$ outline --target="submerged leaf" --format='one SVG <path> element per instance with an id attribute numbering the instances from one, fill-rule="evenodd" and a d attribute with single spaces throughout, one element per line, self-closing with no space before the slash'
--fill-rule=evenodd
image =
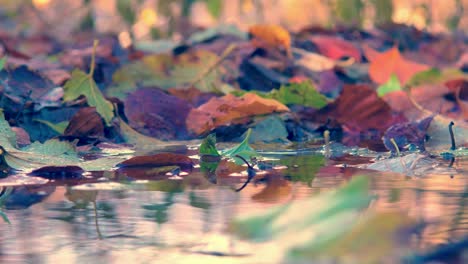
<path id="1" fill-rule="evenodd" d="M 79 70 L 73 70 L 71 79 L 64 85 L 64 95 L 63 97 L 64 101 L 71 101 L 76 99 L 83 94 L 87 99 L 88 104 L 91 106 L 96 107 L 96 110 L 101 116 L 105 121 L 108 126 L 110 125 L 112 120 L 114 116 L 112 104 L 106 100 L 94 81 L 91 76 Z"/>

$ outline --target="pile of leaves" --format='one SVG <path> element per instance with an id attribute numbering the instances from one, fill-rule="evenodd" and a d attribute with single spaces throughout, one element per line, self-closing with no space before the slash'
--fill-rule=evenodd
<path id="1" fill-rule="evenodd" d="M 115 36 L 76 35 L 66 43 L 44 36 L 17 35 L 0 30 L 0 167 L 2 175 L 10 175 L 12 171 L 53 179 L 82 178 L 88 172 L 116 170 L 115 177 L 154 179 L 162 175 L 178 177 L 198 166 L 212 183 L 219 183 L 229 175 L 239 173 L 247 179 L 241 190 L 257 175 L 268 184 L 254 199 L 290 193 L 289 180 L 311 183 L 316 174 L 341 173 L 345 176 L 356 168 L 334 166 L 345 162 L 353 147 L 405 156 L 378 161 L 369 165 L 371 159 L 363 158 L 365 169 L 392 171 L 407 174 L 422 174 L 433 167 L 434 159 L 427 154 L 443 154 L 448 159 L 467 154 L 468 136 L 468 37 L 461 35 L 434 35 L 402 25 L 391 25 L 370 31 L 348 28 L 325 29 L 310 27 L 294 34 L 276 25 L 253 25 L 247 33 L 230 26 L 222 26 L 201 31 L 182 41 L 156 40 L 123 48 Z M 233 224 L 233 231 L 249 239 L 283 243 L 284 258 L 310 258 L 341 255 L 354 259 L 371 247 L 379 252 L 389 247 L 383 239 L 376 245 L 372 234 L 363 229 L 384 231 L 388 237 L 406 220 L 395 214 L 367 214 L 360 220 L 357 216 L 372 200 L 367 191 L 368 179 L 357 177 L 346 187 L 303 203 L 282 205 L 258 216 L 239 217 Z M 307 146 L 311 141 L 321 155 L 311 158 L 292 155 L 272 164 L 261 160 L 255 146 L 268 148 L 271 143 L 274 150 Z M 310 240 L 283 239 L 316 230 L 329 230 Z M 342 251 L 338 245 L 354 245 L 355 252 Z M 241 142 L 233 147 L 221 147 L 217 142 Z M 378 256 L 370 253 L 368 263 L 374 263 Z M 325 157 L 336 159 L 325 167 Z M 303 217 L 304 208 L 309 209 L 307 218 Z M 359 244 L 353 242 L 363 238 L 368 239 Z M 285 154 L 299 154 L 296 149 Z M 320 201 L 328 206 L 317 207 Z M 259 176 L 261 170 L 269 176 Z M 204 140 L 198 148 L 199 138 Z M 340 228 L 331 227 L 331 222 Z"/>
<path id="2" fill-rule="evenodd" d="M 433 35 L 403 25 L 392 25 L 368 32 L 351 28 L 306 28 L 294 34 L 276 25 L 252 25 L 247 33 L 230 26 L 222 26 L 199 32 L 182 41 L 157 40 L 140 46 L 138 42 L 124 50 L 116 37 L 98 36 L 95 40 L 79 34 L 67 44 L 44 36 L 19 36 L 5 32 L 0 35 L 0 101 L 2 129 L 1 142 L 4 160 L 11 168 L 40 167 L 14 164 L 9 157 L 15 153 L 47 154 L 52 152 L 68 160 L 48 163 L 86 167 L 76 147 L 89 150 L 108 143 L 115 148 L 127 147 L 141 156 L 185 140 L 200 139 L 214 132 L 220 141 L 238 141 L 251 128 L 250 143 L 273 143 L 309 142 L 315 140 L 340 142 L 349 146 L 361 146 L 372 150 L 399 153 L 409 149 L 443 151 L 467 146 L 468 112 L 467 37 L 462 35 Z M 100 169 L 106 169 L 127 158 L 120 157 L 100 164 L 111 164 Z M 457 146 L 452 143 L 448 127 L 451 122 Z M 35 164 L 35 159 L 21 157 L 26 163 Z"/>

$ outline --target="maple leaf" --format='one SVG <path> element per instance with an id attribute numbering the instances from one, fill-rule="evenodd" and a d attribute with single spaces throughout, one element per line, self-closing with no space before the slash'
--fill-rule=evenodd
<path id="1" fill-rule="evenodd" d="M 410 61 L 404 58 L 400 53 L 397 47 L 394 47 L 382 53 L 378 53 L 370 47 L 364 46 L 364 51 L 366 56 L 370 62 L 369 71 L 369 75 L 373 81 L 379 84 L 383 84 L 387 82 L 394 73 L 397 76 L 403 86 L 410 80 L 413 75 L 419 72 L 428 70 L 430 67 L 426 65 Z"/>

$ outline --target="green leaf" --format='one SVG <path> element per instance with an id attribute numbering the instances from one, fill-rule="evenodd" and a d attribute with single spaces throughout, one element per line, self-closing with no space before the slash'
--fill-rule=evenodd
<path id="1" fill-rule="evenodd" d="M 206 155 L 215 156 L 221 156 L 216 148 L 216 138 L 215 134 L 210 134 L 204 139 L 200 146 L 199 151 L 200 156 Z"/>
<path id="2" fill-rule="evenodd" d="M 442 70 L 442 71 L 436 68 L 433 68 L 428 70 L 417 73 L 410 79 L 406 85 L 406 87 L 413 87 L 418 86 L 424 84 L 436 84 L 444 82 L 453 79 L 463 78 L 468 79 L 468 74 L 463 73 L 460 69 L 452 68 Z"/>
<path id="3" fill-rule="evenodd" d="M 85 73 L 80 70 L 76 69 L 72 73 L 71 77 L 64 86 L 64 92 L 63 101 L 71 101 L 76 99 L 82 95 L 86 96 L 88 105 L 96 107 L 96 110 L 104 120 L 107 126 L 110 126 L 113 118 L 114 117 L 113 106 L 110 102 L 106 100 L 94 81 L 91 76 Z"/>
<path id="4" fill-rule="evenodd" d="M 272 90 L 271 92 L 267 93 L 256 91 L 248 91 L 254 93 L 264 98 L 274 99 L 286 105 L 301 105 L 311 107 L 318 109 L 322 108 L 328 104 L 327 98 L 323 95 L 317 91 L 313 84 L 309 81 L 305 81 L 300 83 L 293 83 L 286 85 L 282 85 L 279 90 Z M 241 96 L 248 92 L 242 91 L 236 91 L 232 93 L 237 96 Z"/>
<path id="5" fill-rule="evenodd" d="M 69 121 L 64 121 L 57 123 L 53 123 L 46 120 L 36 119 L 34 119 L 34 121 L 45 124 L 46 125 L 59 134 L 63 134 L 69 124 Z"/>
<path id="6" fill-rule="evenodd" d="M 2 146 L 5 150 L 9 150 L 14 149 L 17 144 L 16 143 L 16 134 L 15 132 L 11 130 L 11 128 L 9 124 L 5 119 L 4 115 L 3 110 L 0 109 L 0 146 Z"/>
<path id="7" fill-rule="evenodd" d="M 215 18 L 219 18 L 219 17 L 221 14 L 222 9 L 222 5 L 223 1 L 221 0 L 205 0 L 205 1 L 207 5 L 208 10 L 212 16 L 213 15 Z"/>
<path id="8" fill-rule="evenodd" d="M 5 56 L 1 58 L 0 61 L 0 71 L 4 68 L 7 58 L 6 56 Z"/>
<path id="9" fill-rule="evenodd" d="M 115 84 L 107 89 L 105 93 L 121 98 L 125 98 L 127 94 L 135 91 L 138 86 L 155 86 L 162 89 L 175 88 L 186 88 L 186 86 L 193 84 L 197 89 L 207 92 L 219 92 L 223 85 L 221 71 L 222 67 L 216 65 L 219 59 L 216 54 L 206 51 L 199 50 L 195 52 L 185 53 L 176 57 L 166 54 L 149 55 L 140 60 L 124 66 L 115 72 L 113 76 L 113 83 Z"/>
<path id="10" fill-rule="evenodd" d="M 370 197 L 368 193 L 368 188 L 369 182 L 367 177 L 354 177 L 351 182 L 335 191 L 322 194 L 303 201 L 297 201 L 289 204 L 276 206 L 265 211 L 236 218 L 232 224 L 233 231 L 245 238 L 255 241 L 273 240 L 280 241 L 281 237 L 302 232 L 321 223 L 326 222 L 333 217 L 341 218 L 340 216 L 350 213 L 356 213 L 361 209 L 367 206 L 370 201 Z M 337 222 L 345 222 L 350 219 L 341 219 Z M 295 245 L 296 241 L 292 240 L 289 246 Z"/>
<path id="11" fill-rule="evenodd" d="M 288 156 L 282 159 L 277 163 L 288 167 L 284 173 L 289 176 L 290 176 L 292 181 L 300 181 L 306 183 L 310 186 L 317 173 L 325 164 L 325 157 L 322 155 L 307 155 L 303 156 Z"/>
<path id="12" fill-rule="evenodd" d="M 260 250 L 274 244 L 283 256 L 283 261 L 274 261 L 284 263 L 308 263 L 317 261 L 324 262 L 344 262 L 355 259 L 360 259 L 359 263 L 376 263 L 384 257 L 389 255 L 394 246 L 393 236 L 399 227 L 410 224 L 408 219 L 397 213 L 378 213 L 367 209 L 372 198 L 369 192 L 369 178 L 365 176 L 352 177 L 350 182 L 336 190 L 322 193 L 302 201 L 296 201 L 283 205 L 276 206 L 262 212 L 251 213 L 244 216 L 236 217 L 231 225 L 231 230 L 240 236 L 255 242 L 269 241 L 264 244 L 257 244 L 256 248 Z"/>
<path id="13" fill-rule="evenodd" d="M 379 97 L 382 97 L 387 94 L 395 91 L 399 91 L 402 90 L 398 77 L 394 74 L 392 74 L 388 81 L 377 88 L 377 93 Z"/>
<path id="14" fill-rule="evenodd" d="M 125 21 L 127 23 L 130 25 L 133 25 L 136 21 L 136 13 L 134 9 L 133 10 L 132 1 L 130 0 L 117 0 L 117 9 L 120 15 Z"/>
<path id="15" fill-rule="evenodd" d="M 287 85 L 281 86 L 279 90 L 272 90 L 270 97 L 277 100 L 282 103 L 288 105 L 296 104 L 297 105 L 302 105 L 319 109 L 327 105 L 328 102 L 325 96 L 319 93 L 311 82 L 307 81 L 299 83 L 294 83 Z"/>
<path id="16" fill-rule="evenodd" d="M 0 215 L 2 218 L 6 223 L 11 224 L 11 223 L 7 215 L 0 209 Z"/>
<path id="17" fill-rule="evenodd" d="M 248 130 L 244 139 L 240 144 L 234 147 L 221 151 L 221 155 L 225 156 L 226 157 L 233 158 L 236 162 L 237 163 L 244 163 L 239 159 L 234 156 L 238 155 L 242 157 L 247 160 L 249 160 L 253 157 L 256 157 L 260 155 L 248 144 L 251 133 L 251 129 L 248 129 Z"/>

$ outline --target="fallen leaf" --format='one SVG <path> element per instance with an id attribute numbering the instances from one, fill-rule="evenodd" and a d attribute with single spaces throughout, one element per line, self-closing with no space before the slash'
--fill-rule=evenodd
<path id="1" fill-rule="evenodd" d="M 116 165 L 121 168 L 134 167 L 154 167 L 171 166 L 173 165 L 178 166 L 182 169 L 191 169 L 193 166 L 193 161 L 188 157 L 186 155 L 173 153 L 157 153 L 159 154 L 144 156 L 137 156 L 124 161 Z"/>
<path id="2" fill-rule="evenodd" d="M 290 110 L 286 106 L 272 99 L 265 99 L 253 93 L 248 93 L 240 97 L 235 97 L 234 95 L 230 94 L 217 98 L 212 98 L 206 103 L 197 108 L 191 110 L 187 118 L 186 124 L 188 129 L 195 134 L 200 135 L 208 132 L 215 128 L 223 125 L 227 125 L 231 123 L 238 123 L 249 117 L 277 112 L 285 112 Z"/>
<path id="3" fill-rule="evenodd" d="M 210 134 L 203 140 L 199 148 L 199 153 L 201 157 L 202 160 L 204 155 L 205 157 L 206 155 L 211 156 L 217 157 L 220 156 L 220 155 L 216 147 L 216 135 L 214 134 Z"/>
<path id="4" fill-rule="evenodd" d="M 354 59 L 349 59 L 345 61 L 340 61 L 334 60 L 319 54 L 296 48 L 293 48 L 294 53 L 300 55 L 300 58 L 294 61 L 295 65 L 301 66 L 311 71 L 319 72 L 333 69 L 337 66 L 343 67 L 347 67 L 352 65 Z"/>
<path id="5" fill-rule="evenodd" d="M 104 120 L 107 126 L 111 126 L 111 122 L 114 117 L 113 106 L 110 102 L 106 100 L 93 79 L 89 74 L 87 74 L 80 70 L 73 70 L 71 78 L 64 86 L 64 92 L 63 101 L 72 101 L 83 95 L 86 97 L 88 105 L 91 106 L 96 107 L 96 110 L 101 116 Z"/>
<path id="6" fill-rule="evenodd" d="M 351 131 L 363 132 L 374 129 L 383 133 L 386 130 L 392 125 L 401 121 L 401 117 L 395 116 L 387 103 L 377 96 L 375 90 L 365 85 L 345 85 L 339 97 L 334 102 L 319 110 L 314 116 L 322 119 L 331 117 L 347 127 Z"/>
<path id="7" fill-rule="evenodd" d="M 394 153 L 401 151 L 408 149 L 408 144 L 414 144 L 420 151 L 425 151 L 425 145 L 427 130 L 430 124 L 433 119 L 433 116 L 431 116 L 416 122 L 399 123 L 395 124 L 388 128 L 383 137 L 383 141 L 386 148 Z M 398 147 L 398 151 L 392 141 L 392 138 Z"/>
<path id="8" fill-rule="evenodd" d="M 415 74 L 422 71 L 428 70 L 429 66 L 410 61 L 405 59 L 400 53 L 397 47 L 394 47 L 382 53 L 376 54 L 370 47 L 364 46 L 364 51 L 366 55 L 370 61 L 369 74 L 372 80 L 378 84 L 382 84 L 387 82 L 394 73 L 397 76 L 402 85 L 405 85 L 411 78 Z"/>
<path id="9" fill-rule="evenodd" d="M 98 137 L 104 137 L 104 127 L 101 116 L 96 112 L 96 107 L 86 107 L 80 109 L 72 118 L 69 122 L 63 134 L 66 136 L 70 136 L 79 138 Z"/>
<path id="10" fill-rule="evenodd" d="M 379 97 L 382 97 L 389 93 L 402 90 L 400 83 L 397 76 L 394 74 L 392 74 L 389 80 L 385 83 L 381 85 L 377 88 L 377 93 Z"/>
<path id="11" fill-rule="evenodd" d="M 281 86 L 279 90 L 274 90 L 268 94 L 267 93 L 265 97 L 274 99 L 286 105 L 293 105 L 293 104 L 306 106 L 311 107 L 318 109 L 322 108 L 328 104 L 327 98 L 318 92 L 313 84 L 309 81 L 305 81 L 300 83 L 294 83 L 286 85 Z"/>
<path id="12" fill-rule="evenodd" d="M 38 176 L 43 178 L 52 179 L 58 179 L 77 178 L 81 177 L 84 172 L 84 170 L 78 166 L 46 166 L 38 169 L 36 169 L 29 173 L 29 175 Z"/>
<path id="13" fill-rule="evenodd" d="M 444 83 L 455 96 L 457 102 L 463 114 L 463 119 L 468 121 L 468 80 L 466 79 L 457 79 L 459 80 L 454 80 Z"/>
<path id="14" fill-rule="evenodd" d="M 125 116 L 127 117 L 131 126 L 139 132 L 149 136 L 164 140 L 183 139 L 187 137 L 186 120 L 188 114 L 192 108 L 188 105 L 186 101 L 172 95 L 168 94 L 161 90 L 156 88 L 142 88 L 130 94 L 126 99 L 124 103 Z"/>
<path id="15" fill-rule="evenodd" d="M 257 24 L 259 25 L 254 25 L 249 28 L 248 32 L 252 35 L 253 39 L 254 45 L 257 45 L 261 47 L 270 48 L 283 48 L 287 53 L 289 58 L 292 58 L 291 47 L 291 38 L 288 31 L 281 27 L 281 26 L 269 24 Z"/>
<path id="16" fill-rule="evenodd" d="M 237 164 L 244 164 L 242 163 L 244 162 L 235 156 L 240 156 L 246 160 L 248 161 L 252 159 L 254 157 L 258 157 L 259 155 L 249 144 L 250 137 L 252 129 L 248 129 L 244 138 L 243 141 L 236 146 L 223 150 L 220 152 L 223 156 L 231 158 L 235 160 Z"/>
<path id="17" fill-rule="evenodd" d="M 352 57 L 355 61 L 360 62 L 361 60 L 361 53 L 358 48 L 357 48 L 351 43 L 341 38 L 323 35 L 316 35 L 318 36 L 313 36 L 309 38 L 318 48 L 319 52 L 327 57 L 332 59 L 337 60 L 341 59 L 345 57 Z"/>
<path id="18" fill-rule="evenodd" d="M 113 78 L 114 86 L 107 88 L 106 93 L 119 98 L 124 99 L 128 93 L 133 92 L 139 85 L 149 87 L 158 87 L 163 89 L 174 88 L 188 88 L 187 86 L 193 85 L 198 89 L 205 92 L 218 92 L 222 85 L 220 71 L 221 66 L 217 65 L 220 59 L 216 54 L 206 51 L 198 50 L 181 54 L 177 56 L 173 56 L 165 54 L 151 55 L 145 56 L 140 60 L 124 66 L 115 72 Z"/>

